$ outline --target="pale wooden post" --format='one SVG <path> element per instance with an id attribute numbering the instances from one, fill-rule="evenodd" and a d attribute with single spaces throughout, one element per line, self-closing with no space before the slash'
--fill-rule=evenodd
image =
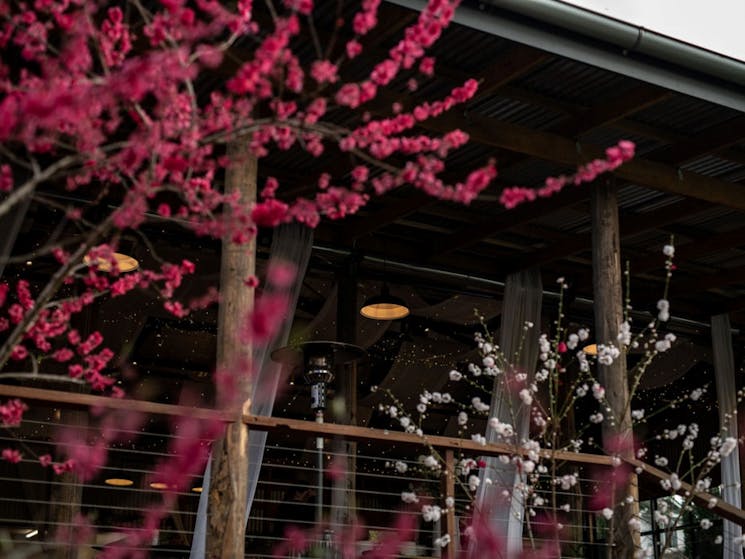
<path id="1" fill-rule="evenodd" d="M 593 186 L 591 201 L 595 331 L 597 343 L 618 345 L 619 327 L 623 319 L 622 279 L 617 188 L 611 181 L 602 181 Z M 604 413 L 607 417 L 603 424 L 603 440 L 606 447 L 612 440 L 614 448 L 625 448 L 624 457 L 633 458 L 633 431 L 631 418 L 625 353 L 623 353 L 609 365 L 598 365 L 599 380 L 605 389 L 605 398 L 613 413 Z M 636 475 L 632 474 L 615 493 L 622 497 L 612 520 L 612 542 L 614 546 L 609 552 L 614 559 L 633 558 L 635 550 L 640 543 L 640 534 L 629 526 L 629 521 L 638 511 L 638 488 Z M 634 505 L 629 505 L 623 500 L 627 496 L 634 497 Z"/>
<path id="2" fill-rule="evenodd" d="M 240 343 L 238 336 L 241 325 L 253 307 L 254 291 L 245 285 L 244 281 L 255 273 L 255 242 L 248 245 L 237 245 L 223 238 L 220 280 L 221 296 L 218 319 L 217 358 L 217 371 L 231 378 L 231 383 L 224 385 L 218 384 L 217 406 L 235 411 L 236 421 L 228 425 L 224 437 L 214 443 L 212 451 L 212 477 L 210 483 L 206 547 L 206 556 L 211 559 L 235 559 L 244 557 L 248 476 L 248 427 L 240 421 L 241 414 L 249 412 L 252 373 L 251 368 L 252 347 L 248 344 Z M 245 143 L 232 142 L 228 147 L 229 165 L 226 172 L 225 193 L 238 192 L 244 205 L 250 204 L 256 200 L 257 163 L 254 157 L 246 153 Z"/>

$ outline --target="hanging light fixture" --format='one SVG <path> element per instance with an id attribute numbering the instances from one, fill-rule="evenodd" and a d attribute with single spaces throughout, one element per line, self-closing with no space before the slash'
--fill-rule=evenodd
<path id="1" fill-rule="evenodd" d="M 410 311 L 403 300 L 390 294 L 388 284 L 384 283 L 380 294 L 367 299 L 360 311 L 361 315 L 369 319 L 390 321 L 404 318 L 409 315 Z"/>

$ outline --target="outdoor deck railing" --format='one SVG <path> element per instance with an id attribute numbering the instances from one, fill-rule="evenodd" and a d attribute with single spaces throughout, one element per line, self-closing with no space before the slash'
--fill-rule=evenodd
<path id="1" fill-rule="evenodd" d="M 442 534 L 459 534 L 471 503 L 453 474 L 459 456 L 493 456 L 514 454 L 515 447 L 503 444 L 482 445 L 470 440 L 439 436 L 422 437 L 401 432 L 273 417 L 244 416 L 240 419 L 253 430 L 267 431 L 268 437 L 259 480 L 248 523 L 246 557 L 271 557 L 288 524 L 308 529 L 319 547 L 342 533 L 353 534 L 355 549 L 361 556 L 390 531 L 396 514 L 414 514 L 415 535 L 401 547 L 400 555 L 411 557 L 455 557 L 460 541 L 442 547 L 436 543 Z M 32 406 L 21 427 L 0 431 L 0 447 L 15 446 L 25 453 L 24 461 L 16 465 L 4 464 L 0 472 L 0 549 L 4 557 L 86 557 L 68 554 L 66 546 L 54 543 L 55 536 L 65 529 L 77 530 L 75 513 L 83 511 L 100 534 L 90 547 L 100 548 L 122 534 L 122 529 L 137 527 L 144 509 L 159 502 L 162 490 L 149 484 L 157 463 L 167 457 L 166 442 L 179 436 L 177 430 L 171 431 L 163 418 L 187 417 L 230 422 L 238 417 L 221 411 L 0 384 L 0 398 L 21 398 Z M 101 473 L 84 484 L 68 473 L 57 477 L 38 463 L 38 455 L 53 454 L 61 442 L 53 440 L 53 430 L 67 425 L 95 432 L 94 422 L 80 421 L 80 414 L 90 408 L 127 410 L 147 415 L 150 420 L 140 429 L 125 433 L 120 442 L 109 449 L 109 460 Z M 587 508 L 587 496 L 593 491 L 610 491 L 609 483 L 600 472 L 612 470 L 615 461 L 609 456 L 569 452 L 544 453 L 579 475 L 579 483 L 572 491 L 550 490 L 551 483 L 544 484 L 546 500 L 554 494 L 572 505 L 561 534 L 564 557 L 601 557 L 607 545 L 599 517 Z M 202 481 L 200 475 L 193 480 L 192 489 L 181 492 L 160 527 L 158 538 L 145 547 L 156 557 L 188 557 Z M 401 492 L 414 489 L 426 501 L 442 502 L 447 495 L 454 499 L 454 506 L 446 510 L 439 522 L 423 522 L 418 512 L 401 507 Z M 680 494 L 688 492 L 711 513 L 745 526 L 745 512 L 683 483 Z M 427 454 L 429 447 L 444 457 L 446 476 L 419 468 L 418 454 Z M 319 524 L 316 436 L 329 440 L 323 453 L 322 520 Z M 629 464 L 655 483 L 669 478 L 663 471 L 632 459 Z M 130 486 L 106 486 L 105 479 L 122 478 L 133 480 Z M 539 542 L 542 535 L 538 532 L 526 534 L 527 543 Z M 395 463 L 404 463 L 406 472 L 396 472 Z"/>

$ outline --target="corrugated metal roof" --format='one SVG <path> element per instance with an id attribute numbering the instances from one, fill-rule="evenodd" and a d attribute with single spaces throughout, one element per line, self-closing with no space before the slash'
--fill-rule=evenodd
<path id="1" fill-rule="evenodd" d="M 655 126 L 674 131 L 686 136 L 692 136 L 705 129 L 724 122 L 740 114 L 731 109 L 689 97 L 681 96 L 674 96 L 667 100 L 634 114 L 634 119 L 649 125 Z"/>
<path id="2" fill-rule="evenodd" d="M 515 84 L 563 100 L 592 106 L 599 99 L 615 96 L 635 85 L 625 77 L 587 65 L 570 60 L 557 58 L 543 66 L 529 75 L 515 82 Z"/>

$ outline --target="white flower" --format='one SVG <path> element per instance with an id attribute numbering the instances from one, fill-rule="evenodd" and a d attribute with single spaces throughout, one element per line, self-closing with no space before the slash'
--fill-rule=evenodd
<path id="1" fill-rule="evenodd" d="M 670 316 L 669 311 L 669 301 L 665 299 L 660 299 L 657 304 L 657 308 L 659 312 L 658 315 L 658 319 L 664 322 L 668 321 Z"/>
<path id="2" fill-rule="evenodd" d="M 547 353 L 550 351 L 551 347 L 546 334 L 542 334 L 539 339 L 539 347 L 540 353 Z"/>
<path id="3" fill-rule="evenodd" d="M 452 496 L 448 496 L 445 500 L 446 507 L 449 508 L 453 508 L 455 503 L 455 501 L 453 497 Z"/>
<path id="4" fill-rule="evenodd" d="M 489 405 L 481 401 L 482 400 L 478 397 L 473 397 L 471 403 L 475 410 L 479 412 L 485 412 L 489 410 Z"/>
<path id="5" fill-rule="evenodd" d="M 722 535 L 717 535 L 715 538 L 714 543 L 717 545 L 721 544 L 723 539 Z"/>
<path id="6" fill-rule="evenodd" d="M 689 398 L 694 401 L 697 401 L 701 397 L 703 393 L 703 389 L 700 388 L 696 388 L 690 393 Z"/>
<path id="7" fill-rule="evenodd" d="M 426 404 L 420 403 L 419 403 L 416 408 L 418 412 L 423 414 L 424 413 L 426 412 L 427 408 Z"/>
<path id="8" fill-rule="evenodd" d="M 708 530 L 710 527 L 711 529 L 712 524 L 711 520 L 707 519 L 702 519 L 700 523 L 701 528 L 705 530 Z"/>
<path id="9" fill-rule="evenodd" d="M 632 418 L 636 420 L 640 420 L 644 417 L 644 413 L 645 413 L 644 409 L 640 409 L 636 410 L 632 410 L 631 413 Z"/>
<path id="10" fill-rule="evenodd" d="M 668 459 L 665 457 L 661 456 L 657 456 L 655 459 L 655 463 L 657 466 L 664 467 L 668 465 Z"/>
<path id="11" fill-rule="evenodd" d="M 597 347 L 597 357 L 598 363 L 604 365 L 608 365 L 612 364 L 615 359 L 620 356 L 620 350 L 612 344 L 599 344 Z"/>
<path id="12" fill-rule="evenodd" d="M 576 389 L 576 393 L 577 397 L 584 397 L 587 393 L 588 389 L 588 385 L 586 384 L 582 384 L 584 385 L 580 386 Z"/>
<path id="13" fill-rule="evenodd" d="M 472 363 L 471 362 L 468 366 L 469 371 L 472 375 L 476 376 L 480 376 L 481 374 L 481 368 L 476 365 Z"/>
<path id="14" fill-rule="evenodd" d="M 450 393 L 444 393 L 441 395 L 442 403 L 447 404 L 452 402 L 454 400 L 453 399 Z"/>
<path id="15" fill-rule="evenodd" d="M 449 377 L 451 381 L 459 381 L 462 379 L 463 375 L 459 371 L 455 370 L 451 370 L 449 374 Z"/>
<path id="16" fill-rule="evenodd" d="M 629 321 L 624 321 L 619 328 L 619 333 L 617 338 L 620 343 L 627 346 L 631 343 L 631 329 Z"/>
<path id="17" fill-rule="evenodd" d="M 474 475 L 470 475 L 468 479 L 468 483 L 470 491 L 475 491 L 478 487 L 480 485 L 480 481 L 478 477 Z"/>
<path id="18" fill-rule="evenodd" d="M 600 400 L 604 398 L 605 394 L 605 390 L 600 384 L 596 383 L 595 382 L 592 386 L 592 392 L 595 399 Z"/>
<path id="19" fill-rule="evenodd" d="M 601 423 L 604 419 L 604 417 L 602 413 L 598 412 L 589 416 L 589 421 L 596 424 Z"/>
<path id="20" fill-rule="evenodd" d="M 717 505 L 718 501 L 718 499 L 714 497 L 713 497 L 709 499 L 708 504 L 707 503 L 708 508 L 712 509 Z"/>
<path id="21" fill-rule="evenodd" d="M 560 485 L 562 490 L 568 490 L 575 486 L 577 482 L 577 476 L 573 474 L 567 474 L 559 478 L 558 482 Z"/>
<path id="22" fill-rule="evenodd" d="M 573 333 L 568 336 L 567 342 L 567 348 L 570 350 L 574 350 L 577 346 L 579 341 L 579 337 L 577 333 Z"/>
<path id="23" fill-rule="evenodd" d="M 397 417 L 398 411 L 396 407 L 394 406 L 390 406 L 388 410 L 390 417 L 395 418 Z"/>
<path id="24" fill-rule="evenodd" d="M 680 480 L 677 474 L 673 473 L 670 477 L 670 482 L 672 489 L 676 491 L 680 490 L 680 489 L 682 485 Z"/>
<path id="25" fill-rule="evenodd" d="M 447 546 L 450 542 L 451 538 L 449 534 L 446 534 L 441 537 L 437 538 L 434 542 L 436 546 L 439 546 L 443 548 Z"/>
<path id="26" fill-rule="evenodd" d="M 402 474 L 406 472 L 408 468 L 407 464 L 401 461 L 396 461 L 395 463 L 395 467 L 398 472 Z"/>
<path id="27" fill-rule="evenodd" d="M 438 521 L 441 517 L 441 508 L 436 505 L 424 505 L 421 510 L 423 518 L 426 522 L 434 522 Z"/>
<path id="28" fill-rule="evenodd" d="M 532 473 L 535 469 L 535 464 L 536 463 L 531 460 L 526 460 L 528 461 L 523 461 L 522 465 L 524 472 L 528 474 Z"/>
<path id="29" fill-rule="evenodd" d="M 628 524 L 631 529 L 635 531 L 640 531 L 641 529 L 641 523 L 640 519 L 636 517 L 633 517 L 629 519 Z"/>
<path id="30" fill-rule="evenodd" d="M 603 508 L 602 513 L 603 517 L 607 520 L 609 520 L 613 517 L 614 513 L 612 509 L 605 507 L 607 508 Z"/>
<path id="31" fill-rule="evenodd" d="M 727 437 L 722 444 L 719 450 L 721 456 L 727 456 L 732 453 L 735 448 L 737 448 L 738 443 L 736 438 L 731 437 Z"/>
<path id="32" fill-rule="evenodd" d="M 489 368 L 494 367 L 495 363 L 495 362 L 494 358 L 490 356 L 487 356 L 483 358 L 482 363 L 484 366 Z"/>
<path id="33" fill-rule="evenodd" d="M 487 442 L 485 437 L 483 435 L 479 434 L 472 434 L 471 437 L 473 441 L 483 446 L 485 446 Z"/>
<path id="34" fill-rule="evenodd" d="M 663 248 L 663 254 L 668 257 L 673 257 L 675 252 L 675 248 L 674 246 L 670 244 L 666 244 Z"/>
<path id="35" fill-rule="evenodd" d="M 457 419 L 458 425 L 462 426 L 466 424 L 468 421 L 468 415 L 464 412 L 461 411 L 459 414 Z"/>
<path id="36" fill-rule="evenodd" d="M 404 416 L 399 419 L 401 426 L 405 429 L 409 426 L 411 421 L 409 417 L 405 416 Z"/>
<path id="37" fill-rule="evenodd" d="M 586 341 L 589 337 L 589 329 L 584 328 L 580 328 L 577 333 L 580 341 Z"/>
<path id="38" fill-rule="evenodd" d="M 519 392 L 519 396 L 522 401 L 524 405 L 529 406 L 531 405 L 533 401 L 533 397 L 528 389 L 523 389 Z"/>
<path id="39" fill-rule="evenodd" d="M 671 345 L 670 341 L 666 339 L 662 339 L 664 340 L 660 340 L 655 343 L 655 350 L 660 353 L 664 352 L 670 349 Z"/>
<path id="40" fill-rule="evenodd" d="M 409 504 L 418 502 L 418 498 L 414 492 L 402 492 L 401 494 L 401 498 L 404 503 L 408 503 Z"/>
<path id="41" fill-rule="evenodd" d="M 431 469 L 436 469 L 440 466 L 436 458 L 432 455 L 427 455 L 429 456 L 424 457 L 422 461 L 424 465 L 425 466 Z"/>

